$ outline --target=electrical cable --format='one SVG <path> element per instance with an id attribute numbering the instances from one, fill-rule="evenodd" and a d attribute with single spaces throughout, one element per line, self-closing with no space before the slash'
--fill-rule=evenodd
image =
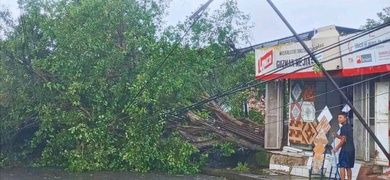
<path id="1" fill-rule="evenodd" d="M 342 89 L 343 89 L 351 87 L 362 84 L 363 83 L 371 81 L 375 79 L 384 77 L 390 75 L 390 73 L 384 73 L 386 74 L 381 74 L 377 76 L 370 78 L 359 81 L 342 87 L 339 88 Z M 287 104 L 270 109 L 266 109 L 270 111 L 273 110 L 277 110 L 281 108 L 286 108 L 284 107 L 289 106 L 293 103 L 285 103 Z M 324 93 L 322 93 L 308 98 L 310 98 L 319 97 L 336 91 L 335 88 L 334 90 L 328 91 Z M 336 107 L 338 107 L 337 105 Z"/>
<path id="2" fill-rule="evenodd" d="M 383 92 L 385 93 L 375 94 L 377 95 L 368 96 L 364 98 L 357 99 L 351 102 L 358 102 L 364 100 L 366 100 L 370 98 L 378 97 L 378 96 L 387 94 L 389 92 Z M 265 123 L 262 125 L 267 125 L 281 122 L 285 122 L 289 120 L 290 119 L 281 119 L 283 120 L 274 121 L 266 123 Z M 340 107 L 344 106 L 346 104 L 340 104 L 336 105 L 333 106 L 327 108 L 329 109 L 329 110 Z M 323 111 L 321 110 L 316 110 L 315 113 L 319 113 Z"/>
<path id="3" fill-rule="evenodd" d="M 292 72 L 285 74 L 283 74 L 278 77 L 273 78 L 266 81 L 261 81 L 252 85 L 248 85 L 245 87 L 239 88 L 232 91 L 230 90 L 224 93 L 214 96 L 193 104 L 189 106 L 182 108 L 179 111 L 191 110 L 190 109 L 209 102 L 213 100 L 217 99 L 221 97 L 236 93 L 236 92 L 244 90 L 261 84 L 272 81 L 291 74 L 296 72 L 312 67 L 310 66 L 306 67 L 304 67 L 296 70 Z M 386 43 L 390 41 L 390 39 L 388 39 L 374 44 L 372 44 L 364 48 L 359 49 L 336 57 L 330 59 L 322 62 L 328 62 L 354 53 L 359 52 L 363 50 L 368 49 L 372 47 L 376 46 L 380 44 Z"/>
<path id="4" fill-rule="evenodd" d="M 332 44 L 325 47 L 321 48 L 316 51 L 314 51 L 314 54 L 317 55 L 321 53 L 325 52 L 349 42 L 368 34 L 386 27 L 390 25 L 390 22 L 377 26 L 372 29 L 360 32 L 339 42 L 335 43 Z M 290 66 L 278 67 L 267 73 L 267 75 L 263 76 L 264 79 L 269 76 L 273 74 L 281 71 L 291 66 L 290 64 Z M 302 61 L 310 55 L 306 55 L 294 60 L 295 63 L 294 64 Z M 240 86 L 244 87 L 250 85 L 250 84 L 259 81 L 257 80 L 252 80 L 252 81 L 245 83 Z M 339 54 L 339 53 L 334 53 L 334 54 L 327 56 L 329 57 Z M 381 36 L 377 36 L 369 40 L 371 40 L 379 37 Z M 341 51 L 340 50 L 340 54 L 342 52 L 345 50 Z M 322 63 L 326 62 L 328 61 L 324 61 Z M 324 60 L 326 58 L 325 56 Z M 381 35 L 382 36 L 385 34 Z"/>

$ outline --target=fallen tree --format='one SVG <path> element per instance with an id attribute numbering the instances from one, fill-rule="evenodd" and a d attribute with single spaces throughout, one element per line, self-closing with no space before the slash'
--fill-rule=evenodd
<path id="1" fill-rule="evenodd" d="M 223 110 L 219 104 L 212 100 L 206 107 L 207 109 L 211 111 L 211 115 L 210 120 L 206 120 L 195 113 L 190 111 L 185 114 L 188 119 L 189 119 L 190 123 L 189 125 L 178 125 L 177 128 L 181 135 L 182 136 L 198 148 L 207 148 L 211 146 L 216 143 L 225 142 L 229 142 L 234 144 L 240 147 L 246 148 L 252 150 L 262 150 L 264 143 L 264 126 L 248 118 L 238 119 Z"/>
<path id="2" fill-rule="evenodd" d="M 235 1 L 228 0 L 222 4 L 220 9 L 212 13 L 206 13 L 196 18 L 197 23 L 191 20 L 166 28 L 162 21 L 170 1 L 57 1 L 38 1 L 28 0 L 19 2 L 23 12 L 17 25 L 9 25 L 9 32 L 0 32 L 7 37 L 0 40 L 0 78 L 0 96 L 1 142 L 0 165 L 14 154 L 24 154 L 40 149 L 39 164 L 46 166 L 61 166 L 73 171 L 106 170 L 161 171 L 175 173 L 190 173 L 199 172 L 201 161 L 192 156 L 200 154 L 198 149 L 222 142 L 232 142 L 241 147 L 260 149 L 261 139 L 256 138 L 256 128 L 246 119 L 241 120 L 223 112 L 221 108 L 212 104 L 206 106 L 213 122 L 204 119 L 196 111 L 185 114 L 188 124 L 175 123 L 171 134 L 166 123 L 177 117 L 159 117 L 165 112 L 186 106 L 191 103 L 193 96 L 206 92 L 214 94 L 252 79 L 252 72 L 254 53 L 242 58 L 239 54 L 233 57 L 225 53 L 236 50 L 230 46 L 246 36 L 246 30 L 251 27 L 247 22 L 248 18 L 239 10 Z M 228 104 L 233 109 L 239 109 L 242 104 L 238 104 L 248 94 L 242 93 L 242 97 L 232 95 Z M 7 18 L 7 12 L 0 10 L 0 21 Z M 18 146 L 14 141 L 20 137 L 24 140 Z M 182 38 L 183 32 L 189 32 L 186 37 Z M 236 61 L 240 56 L 242 60 Z"/>

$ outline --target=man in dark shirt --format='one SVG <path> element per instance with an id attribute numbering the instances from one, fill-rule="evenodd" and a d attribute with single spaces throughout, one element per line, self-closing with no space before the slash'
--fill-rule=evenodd
<path id="1" fill-rule="evenodd" d="M 335 147 L 333 151 L 336 153 L 337 152 L 339 148 L 341 148 L 339 156 L 339 160 L 340 174 L 342 180 L 345 180 L 345 169 L 347 170 L 347 174 L 348 180 L 352 179 L 352 172 L 351 168 L 355 167 L 354 166 L 355 156 L 355 150 L 353 140 L 353 129 L 351 125 L 347 123 L 347 114 L 344 112 L 340 112 L 338 115 L 338 120 L 339 124 L 343 124 L 340 131 L 340 135 L 337 135 L 337 133 L 332 132 L 332 136 L 340 139 L 340 140 L 339 144 Z"/>

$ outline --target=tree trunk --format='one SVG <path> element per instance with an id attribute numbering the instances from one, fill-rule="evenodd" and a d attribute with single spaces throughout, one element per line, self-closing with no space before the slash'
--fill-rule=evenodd
<path id="1" fill-rule="evenodd" d="M 211 147 L 213 144 L 226 141 L 234 144 L 240 147 L 243 147 L 252 150 L 257 150 L 255 151 L 263 150 L 264 136 L 264 127 L 253 121 L 249 119 L 244 119 L 248 124 L 238 120 L 231 115 L 223 111 L 221 107 L 215 102 L 210 102 L 208 108 L 212 111 L 215 116 L 213 121 L 207 121 L 201 117 L 190 111 L 185 114 L 190 120 L 190 122 L 194 124 L 187 126 L 178 126 L 177 128 L 182 137 L 186 139 L 195 146 L 199 148 L 204 148 Z M 214 138 L 204 138 L 208 135 Z"/>

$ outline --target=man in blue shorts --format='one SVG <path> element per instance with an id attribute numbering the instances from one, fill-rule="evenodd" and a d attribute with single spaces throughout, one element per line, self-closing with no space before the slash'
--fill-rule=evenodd
<path id="1" fill-rule="evenodd" d="M 339 156 L 339 163 L 341 180 L 345 180 L 345 170 L 346 168 L 348 180 L 352 180 L 352 172 L 351 168 L 355 167 L 354 166 L 355 156 L 355 149 L 353 139 L 353 129 L 351 125 L 347 123 L 347 114 L 344 112 L 340 112 L 338 115 L 338 120 L 339 124 L 343 124 L 340 130 L 340 135 L 337 135 L 337 133 L 332 132 L 332 136 L 340 139 L 339 143 L 334 150 L 333 150 L 335 154 L 337 152 L 339 148 L 341 148 Z"/>

